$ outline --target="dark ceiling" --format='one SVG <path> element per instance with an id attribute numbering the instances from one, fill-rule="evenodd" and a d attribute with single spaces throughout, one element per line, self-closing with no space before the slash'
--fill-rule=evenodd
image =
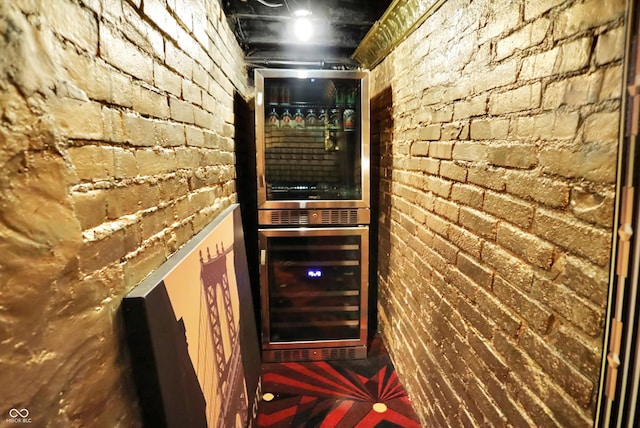
<path id="1" fill-rule="evenodd" d="M 350 57 L 373 24 L 382 16 L 392 1 L 388 0 L 326 0 L 322 1 L 302 0 L 222 0 L 223 9 L 240 45 L 244 51 L 250 74 L 252 69 L 258 67 L 280 68 L 285 67 L 331 68 L 332 69 L 353 68 L 359 65 Z M 313 27 L 313 34 L 308 42 L 302 42 L 297 39 L 293 30 L 294 14 L 297 9 L 305 9 L 312 12 L 308 19 Z"/>

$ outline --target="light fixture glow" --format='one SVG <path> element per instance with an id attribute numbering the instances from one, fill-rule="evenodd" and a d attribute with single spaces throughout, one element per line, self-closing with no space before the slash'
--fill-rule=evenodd
<path id="1" fill-rule="evenodd" d="M 296 36 L 300 41 L 307 42 L 311 37 L 313 33 L 313 29 L 310 21 L 305 17 L 299 17 L 295 19 L 294 28 L 294 32 Z"/>
<path id="2" fill-rule="evenodd" d="M 306 42 L 310 39 L 313 34 L 313 28 L 311 22 L 308 18 L 311 14 L 311 11 L 304 9 L 299 9 L 293 12 L 293 16 L 295 17 L 294 28 L 294 32 L 297 38 L 302 42 Z"/>
<path id="3" fill-rule="evenodd" d="M 299 17 L 306 17 L 311 15 L 311 13 L 309 10 L 303 9 L 299 9 L 293 12 L 293 14 L 294 16 Z"/>

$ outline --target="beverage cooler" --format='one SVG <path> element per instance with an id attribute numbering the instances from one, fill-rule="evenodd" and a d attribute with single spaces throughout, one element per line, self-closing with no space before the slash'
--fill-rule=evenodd
<path id="1" fill-rule="evenodd" d="M 268 361 L 293 361 L 366 358 L 370 203 L 368 71 L 290 70 L 255 70 L 258 203 L 263 360 Z"/>

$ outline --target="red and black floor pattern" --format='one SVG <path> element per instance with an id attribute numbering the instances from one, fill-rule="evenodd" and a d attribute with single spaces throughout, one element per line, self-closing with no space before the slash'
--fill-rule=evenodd
<path id="1" fill-rule="evenodd" d="M 366 360 L 274 363 L 263 364 L 262 390 L 264 398 L 260 403 L 257 425 L 261 428 L 273 427 L 328 428 L 419 428 L 420 425 L 386 351 L 380 340 L 374 340 L 370 346 L 369 355 Z"/>

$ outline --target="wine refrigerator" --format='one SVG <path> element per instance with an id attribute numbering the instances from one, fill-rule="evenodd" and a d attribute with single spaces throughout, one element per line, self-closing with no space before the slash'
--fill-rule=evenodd
<path id="1" fill-rule="evenodd" d="M 256 128 L 258 209 L 263 361 L 293 361 L 365 358 L 367 353 L 368 285 L 370 201 L 370 168 L 368 71 L 294 70 L 257 69 L 255 73 L 256 99 Z"/>

